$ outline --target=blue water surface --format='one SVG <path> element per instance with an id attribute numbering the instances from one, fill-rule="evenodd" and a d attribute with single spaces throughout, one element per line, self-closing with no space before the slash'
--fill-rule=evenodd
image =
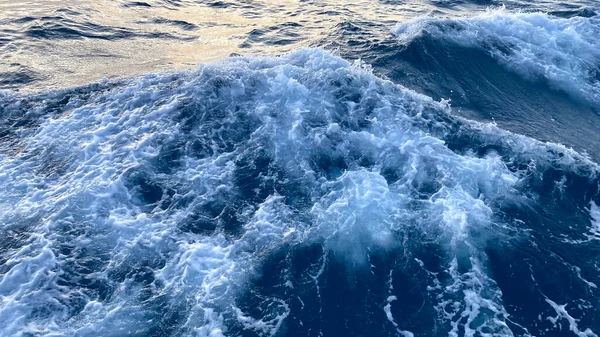
<path id="1" fill-rule="evenodd" d="M 13 1 L 0 4 L 0 254 L 0 336 L 568 336 L 591 337 L 600 335 L 600 114 L 600 9 L 595 1 L 347 1 L 170 1 L 31 2 Z"/>

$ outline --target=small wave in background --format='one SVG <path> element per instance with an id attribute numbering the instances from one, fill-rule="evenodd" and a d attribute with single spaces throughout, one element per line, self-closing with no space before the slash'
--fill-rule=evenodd
<path id="1" fill-rule="evenodd" d="M 600 23 L 593 3 L 507 2 L 502 9 L 496 1 L 351 2 L 347 4 L 280 2 L 171 1 L 91 3 L 83 1 L 64 7 L 60 2 L 0 4 L 1 51 L 0 90 L 0 321 L 1 336 L 596 336 L 600 331 L 600 159 L 598 130 L 600 126 Z"/>

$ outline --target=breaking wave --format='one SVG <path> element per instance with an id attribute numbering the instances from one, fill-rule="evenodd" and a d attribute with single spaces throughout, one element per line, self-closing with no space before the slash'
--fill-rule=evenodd
<path id="1" fill-rule="evenodd" d="M 529 80 L 536 81 L 543 80 L 573 96 L 595 105 L 600 104 L 600 29 L 600 18 L 594 15 L 590 17 L 578 16 L 563 18 L 543 13 L 511 12 L 501 8 L 468 18 L 444 18 L 420 17 L 397 25 L 392 32 L 402 40 L 409 41 L 424 34 L 440 39 L 448 40 L 463 46 L 480 48 L 491 55 L 508 68 L 517 72 Z"/>
<path id="2" fill-rule="evenodd" d="M 150 75 L 123 81 L 106 81 L 77 88 L 29 94 L 7 91 L 0 92 L 0 303 L 1 335 L 12 336 L 209 336 L 549 336 L 567 335 L 596 336 L 600 322 L 598 241 L 599 167 L 565 146 L 538 141 L 454 116 L 448 102 L 435 100 L 379 78 L 360 62 L 353 64 L 320 49 L 305 49 L 277 58 L 236 57 L 192 71 Z M 549 66 L 545 76 L 570 89 L 576 81 L 551 75 L 595 58 L 595 51 L 581 47 L 581 58 L 564 65 L 550 56 L 538 60 Z M 542 22 L 541 35 L 548 30 L 545 16 L 518 14 L 489 25 L 488 30 Z M 434 31 L 451 35 L 462 25 L 482 24 L 479 19 L 468 19 Z M 522 36 L 513 42 L 533 52 L 544 48 Z M 587 88 L 597 95 L 597 82 L 586 82 Z M 508 62 L 518 56 L 496 53 Z M 438 21 L 427 21 L 424 27 L 435 27 Z"/>

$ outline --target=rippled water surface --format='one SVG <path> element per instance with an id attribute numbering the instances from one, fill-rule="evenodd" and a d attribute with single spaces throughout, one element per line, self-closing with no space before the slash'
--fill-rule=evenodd
<path id="1" fill-rule="evenodd" d="M 28 1 L 2 0 L 0 4 L 0 18 L 2 62 L 0 66 L 0 88 L 34 89 L 80 85 L 106 77 L 119 77 L 150 72 L 195 67 L 197 63 L 219 60 L 232 54 L 270 55 L 283 53 L 306 46 L 326 46 L 339 40 L 336 34 L 353 35 L 357 30 L 366 31 L 362 38 L 377 42 L 388 38 L 390 29 L 398 23 L 420 15 L 472 15 L 494 5 L 533 10 L 555 11 L 567 16 L 590 12 L 595 1 L 572 1 L 565 3 L 542 1 L 531 4 L 524 2 L 468 1 L 287 1 L 190 1 L 186 0 L 144 1 Z M 382 51 L 375 49 L 353 53 L 348 57 L 359 58 L 375 56 Z"/>
<path id="2" fill-rule="evenodd" d="M 341 1 L 0 1 L 0 336 L 404 336 L 497 336 L 598 337 L 600 331 L 600 7 L 596 1 Z"/>

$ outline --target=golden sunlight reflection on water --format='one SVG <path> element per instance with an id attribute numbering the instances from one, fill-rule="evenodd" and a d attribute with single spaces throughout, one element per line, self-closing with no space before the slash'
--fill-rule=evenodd
<path id="1" fill-rule="evenodd" d="M 222 59 L 231 54 L 279 54 L 306 46 L 325 36 L 330 29 L 340 22 L 356 20 L 368 20 L 384 24 L 383 33 L 396 22 L 416 15 L 425 14 L 432 9 L 418 2 L 414 5 L 406 4 L 400 6 L 391 2 L 386 5 L 376 1 L 347 1 L 342 4 L 335 1 L 305 2 L 287 0 L 239 1 L 228 3 L 204 3 L 172 0 L 147 2 L 99 1 L 0 1 L 0 22 L 12 40 L 0 48 L 3 62 L 0 62 L 0 74 L 30 70 L 37 80 L 19 85 L 4 85 L 0 87 L 29 90 L 85 84 L 106 77 L 111 78 L 172 69 L 193 68 L 198 64 Z M 36 28 L 46 31 L 56 29 L 53 38 L 40 37 L 29 33 Z M 253 41 L 249 37 L 256 33 L 265 35 Z M 279 39 L 281 34 L 286 34 L 281 43 L 270 41 Z M 81 36 L 76 34 L 80 30 L 84 32 Z"/>

